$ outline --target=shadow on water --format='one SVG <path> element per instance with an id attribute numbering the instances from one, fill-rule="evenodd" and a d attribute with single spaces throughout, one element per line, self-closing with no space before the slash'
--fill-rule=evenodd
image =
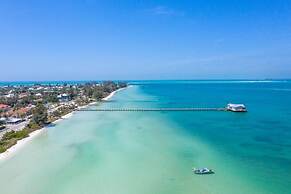
<path id="1" fill-rule="evenodd" d="M 58 124 L 52 123 L 51 123 L 45 127 L 51 128 L 56 126 Z"/>

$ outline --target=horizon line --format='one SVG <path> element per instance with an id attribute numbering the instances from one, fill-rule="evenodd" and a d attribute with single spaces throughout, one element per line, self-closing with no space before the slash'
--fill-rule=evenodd
<path id="1" fill-rule="evenodd" d="M 77 80 L 18 80 L 4 81 L 0 80 L 0 83 L 4 83 L 23 82 L 92 82 L 99 81 L 97 82 L 108 81 L 210 81 L 245 81 L 270 81 L 268 80 L 272 81 L 272 80 L 276 81 L 291 80 L 291 78 L 244 78 L 240 79 L 236 78 L 226 79 L 218 79 L 210 78 L 208 79 L 103 79 L 97 80 L 99 79 L 93 80 L 89 80 L 91 79 L 85 80 L 81 80 L 83 79 Z"/>

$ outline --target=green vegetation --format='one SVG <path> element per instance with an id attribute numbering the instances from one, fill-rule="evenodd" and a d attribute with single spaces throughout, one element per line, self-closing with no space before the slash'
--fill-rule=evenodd
<path id="1" fill-rule="evenodd" d="M 32 115 L 31 123 L 34 123 L 40 126 L 43 126 L 47 124 L 48 118 L 47 108 L 41 103 L 38 103 L 35 108 L 34 108 L 32 112 L 33 112 L 33 117 Z"/>
<path id="2" fill-rule="evenodd" d="M 51 94 L 46 95 L 43 97 L 43 101 L 46 103 L 57 103 L 58 101 L 57 94 L 53 93 Z"/>
<path id="3" fill-rule="evenodd" d="M 24 138 L 28 136 L 29 132 L 27 129 L 23 129 L 23 130 L 15 132 L 16 131 L 12 131 L 5 133 L 0 142 L 0 153 L 4 152 L 9 148 L 17 143 L 17 141 Z"/>
<path id="4" fill-rule="evenodd" d="M 59 119 L 63 116 L 68 114 L 75 110 L 75 106 L 65 106 L 58 108 L 56 111 L 52 112 L 50 116 L 48 116 L 48 123 L 51 123 Z"/>
<path id="5" fill-rule="evenodd" d="M 35 108 L 33 111 L 33 115 L 31 120 L 29 124 L 23 129 L 19 131 L 13 131 L 7 132 L 5 133 L 0 141 L 0 153 L 4 152 L 9 148 L 17 143 L 17 141 L 22 139 L 26 137 L 28 137 L 29 133 L 36 130 L 41 128 L 46 124 L 47 124 L 48 119 L 47 116 L 47 111 L 43 104 L 39 103 Z"/>
<path id="6" fill-rule="evenodd" d="M 24 86 L 14 86 L 0 87 L 0 103 L 10 106 L 15 116 L 16 112 L 17 117 L 26 118 L 31 118 L 29 124 L 23 129 L 19 131 L 12 131 L 5 133 L 0 142 L 0 153 L 5 151 L 10 147 L 16 144 L 18 140 L 25 138 L 33 131 L 37 130 L 71 112 L 74 111 L 77 106 L 83 106 L 95 101 L 99 101 L 114 91 L 120 88 L 126 87 L 128 83 L 120 82 L 105 81 L 101 83 L 93 82 L 84 84 L 72 85 L 65 84 L 61 85 L 36 85 L 28 87 Z M 1 110 L 0 116 L 6 116 L 7 110 Z M 19 113 L 16 111 L 31 107 L 29 111 L 23 112 L 19 111 Z M 8 97 L 7 97 L 8 94 L 14 94 Z M 0 123 L 0 129 L 3 123 Z M 61 98 L 65 96 L 65 100 Z M 48 114 L 48 108 L 50 109 Z"/>

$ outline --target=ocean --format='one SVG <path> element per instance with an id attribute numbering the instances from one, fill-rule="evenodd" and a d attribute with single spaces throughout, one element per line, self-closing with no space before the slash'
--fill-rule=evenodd
<path id="1" fill-rule="evenodd" d="M 73 116 L 45 129 L 43 133 L 32 140 L 14 154 L 10 158 L 0 161 L 0 193 L 11 194 L 84 194 L 98 193 L 107 194 L 175 194 L 179 193 L 212 194 L 290 194 L 291 173 L 291 81 L 277 80 L 273 81 L 227 80 L 202 80 L 198 81 L 131 81 L 131 87 L 116 93 L 110 101 L 89 107 L 115 108 L 130 107 L 148 108 L 167 107 L 225 107 L 227 103 L 244 103 L 248 108 L 248 113 L 238 113 L 218 111 L 192 112 L 76 112 Z M 216 174 L 208 175 L 196 175 L 192 173 L 192 167 L 207 167 L 214 170 Z"/>

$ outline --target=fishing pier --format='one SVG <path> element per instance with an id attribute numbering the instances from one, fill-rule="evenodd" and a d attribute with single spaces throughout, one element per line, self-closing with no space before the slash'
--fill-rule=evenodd
<path id="1" fill-rule="evenodd" d="M 227 111 L 227 109 L 225 108 L 99 108 L 95 109 L 80 109 L 76 111 L 93 111 L 110 112 L 151 112 L 155 111 L 157 112 L 174 111 Z"/>
<path id="2" fill-rule="evenodd" d="M 168 108 L 105 108 L 87 109 L 88 108 L 80 109 L 75 110 L 77 111 L 88 111 L 107 112 L 155 112 L 177 111 L 189 111 L 187 112 L 194 111 L 222 111 L 241 112 L 247 112 L 246 107 L 242 104 L 228 104 L 226 107 L 222 108 L 217 108 L 197 107 L 182 107 L 178 108 L 174 107 Z"/>

